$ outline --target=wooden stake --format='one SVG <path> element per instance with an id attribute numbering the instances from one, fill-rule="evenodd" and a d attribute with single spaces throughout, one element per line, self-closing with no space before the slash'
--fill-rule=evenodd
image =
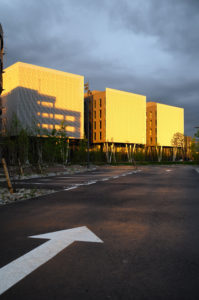
<path id="1" fill-rule="evenodd" d="M 11 194 L 13 194 L 13 189 L 10 179 L 8 171 L 6 162 L 4 158 L 2 158 L 2 162 L 4 170 L 4 171 L 6 178 L 8 186 L 8 188 Z"/>
<path id="2" fill-rule="evenodd" d="M 25 176 L 24 175 L 23 169 L 19 158 L 18 161 L 19 167 L 21 175 L 21 176 Z"/>

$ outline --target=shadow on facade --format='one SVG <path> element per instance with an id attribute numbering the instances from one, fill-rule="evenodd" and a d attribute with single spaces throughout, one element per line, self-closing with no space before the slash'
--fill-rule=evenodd
<path id="1" fill-rule="evenodd" d="M 19 121 L 23 128 L 27 129 L 29 131 L 34 135 L 40 132 L 44 129 L 50 133 L 54 129 L 59 130 L 62 120 L 66 125 L 66 132 L 68 137 L 80 139 L 81 137 L 81 112 L 64 109 L 56 107 L 56 97 L 51 96 L 42 94 L 35 90 L 30 89 L 22 87 L 17 87 L 7 94 L 1 96 L 2 100 L 3 114 L 2 113 L 1 131 L 11 130 L 11 125 L 14 114 Z"/>

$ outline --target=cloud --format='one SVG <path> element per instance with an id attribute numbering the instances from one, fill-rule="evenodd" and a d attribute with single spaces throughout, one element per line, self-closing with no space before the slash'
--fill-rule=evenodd
<path id="1" fill-rule="evenodd" d="M 199 22 L 199 2 L 192 0 L 161 1 L 157 0 L 122 0 L 99 1 L 95 0 L 76 1 L 72 0 L 42 0 L 38 1 L 30 0 L 1 0 L 0 9 L 0 21 L 4 28 L 6 49 L 5 62 L 5 67 L 10 65 L 17 61 L 21 61 L 83 75 L 90 81 L 91 88 L 103 90 L 107 87 L 143 94 L 150 100 L 178 106 L 185 108 L 185 126 L 186 134 L 193 134 L 198 119 L 199 103 L 198 99 L 199 91 L 198 83 L 199 79 L 198 71 L 199 65 L 198 59 L 199 47 L 198 30 Z"/>
<path id="2" fill-rule="evenodd" d="M 177 1 L 169 0 L 165 1 L 153 0 L 149 1 L 141 0 L 129 1 L 131 0 L 126 0 L 122 1 L 116 1 L 117 5 L 112 6 L 110 9 L 110 22 L 114 24 L 117 28 L 121 26 L 130 32 L 147 36 L 149 35 L 157 38 L 163 49 L 185 54 L 188 55 L 196 54 L 199 46 L 198 34 L 197 29 L 199 25 L 199 2 L 196 0 L 186 1 L 188 0 L 175 0 Z"/>

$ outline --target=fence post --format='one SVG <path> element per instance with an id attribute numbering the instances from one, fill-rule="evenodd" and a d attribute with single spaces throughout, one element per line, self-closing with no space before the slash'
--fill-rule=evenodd
<path id="1" fill-rule="evenodd" d="M 8 188 L 11 194 L 13 194 L 13 189 L 10 179 L 8 171 L 6 162 L 4 158 L 2 158 L 2 162 L 4 170 L 4 171 L 6 178 L 8 186 Z"/>

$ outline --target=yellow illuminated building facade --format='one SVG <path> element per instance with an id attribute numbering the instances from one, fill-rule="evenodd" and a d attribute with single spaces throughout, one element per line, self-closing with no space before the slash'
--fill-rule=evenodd
<path id="1" fill-rule="evenodd" d="M 3 88 L 2 76 L 3 70 L 3 63 L 4 47 L 3 31 L 1 24 L 0 25 L 0 95 L 1 95 Z M 1 110 L 1 106 L 0 108 Z"/>
<path id="2" fill-rule="evenodd" d="M 146 96 L 131 93 L 108 88 L 103 92 L 97 91 L 92 91 L 90 95 L 85 94 L 85 101 L 90 107 L 89 111 L 90 113 L 89 117 L 90 123 L 90 132 L 91 142 L 95 144 L 105 143 L 132 144 L 140 144 L 144 145 L 146 142 Z M 86 121 L 86 114 L 85 119 Z"/>
<path id="3" fill-rule="evenodd" d="M 34 134 L 45 129 L 50 132 L 54 129 L 59 130 L 61 123 L 66 125 L 66 133 L 69 138 L 79 139 L 83 138 L 84 132 L 84 77 L 82 76 L 24 63 L 18 62 L 4 70 L 4 90 L 2 94 L 2 102 L 5 108 L 5 112 L 2 116 L 5 126 L 10 127 L 13 116 L 14 114 L 25 129 L 26 128 Z"/>
<path id="4" fill-rule="evenodd" d="M 179 133 L 184 134 L 184 109 L 182 108 L 172 106 L 153 102 L 148 102 L 147 105 L 147 146 L 155 146 L 172 147 L 172 141 L 174 134 Z"/>

